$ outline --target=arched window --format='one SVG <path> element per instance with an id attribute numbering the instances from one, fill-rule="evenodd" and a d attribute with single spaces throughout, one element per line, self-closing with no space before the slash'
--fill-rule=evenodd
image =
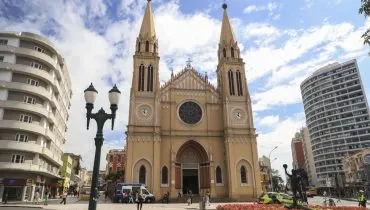
<path id="1" fill-rule="evenodd" d="M 138 42 L 138 44 L 137 48 L 138 52 L 140 52 L 141 44 L 141 42 Z"/>
<path id="2" fill-rule="evenodd" d="M 226 50 L 227 49 L 223 48 L 223 57 L 226 58 Z"/>
<path id="3" fill-rule="evenodd" d="M 247 177 L 246 170 L 245 166 L 241 166 L 240 171 L 241 183 L 243 184 L 247 184 Z"/>
<path id="4" fill-rule="evenodd" d="M 165 165 L 162 169 L 162 173 L 161 182 L 163 184 L 168 184 L 168 169 Z"/>
<path id="5" fill-rule="evenodd" d="M 153 91 L 153 66 L 151 65 L 150 64 L 148 68 L 147 79 L 147 91 Z"/>
<path id="6" fill-rule="evenodd" d="M 216 169 L 216 183 L 220 184 L 221 182 L 222 184 L 222 177 L 221 168 L 218 166 Z"/>
<path id="7" fill-rule="evenodd" d="M 237 70 L 236 75 L 237 84 L 238 96 L 242 96 L 243 94 L 242 89 L 242 85 L 241 74 L 239 70 Z"/>
<path id="8" fill-rule="evenodd" d="M 158 45 L 154 44 L 154 53 L 158 52 L 157 51 L 157 46 Z"/>
<path id="9" fill-rule="evenodd" d="M 234 49 L 235 48 L 231 47 L 231 57 L 234 58 Z"/>
<path id="10" fill-rule="evenodd" d="M 139 68 L 139 72 L 138 85 L 138 91 L 144 91 L 144 81 L 145 69 L 143 64 L 141 64 Z"/>
<path id="11" fill-rule="evenodd" d="M 139 183 L 142 184 L 146 184 L 146 168 L 142 165 L 139 170 Z"/>
<path id="12" fill-rule="evenodd" d="M 149 52 L 149 41 L 146 41 L 145 50 L 147 52 Z"/>
<path id="13" fill-rule="evenodd" d="M 234 84 L 234 80 L 233 73 L 230 69 L 228 72 L 229 87 L 229 91 L 231 96 L 234 95 L 235 95 Z"/>

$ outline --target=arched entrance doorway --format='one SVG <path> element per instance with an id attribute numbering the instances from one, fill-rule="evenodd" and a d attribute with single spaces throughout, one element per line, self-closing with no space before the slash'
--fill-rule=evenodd
<path id="1" fill-rule="evenodd" d="M 182 189 L 182 193 L 188 193 L 190 189 L 193 194 L 199 194 L 200 189 L 210 188 L 210 182 L 209 161 L 208 156 L 203 146 L 196 142 L 191 140 L 183 144 L 178 151 L 176 156 L 175 169 L 175 185 L 177 189 Z"/>

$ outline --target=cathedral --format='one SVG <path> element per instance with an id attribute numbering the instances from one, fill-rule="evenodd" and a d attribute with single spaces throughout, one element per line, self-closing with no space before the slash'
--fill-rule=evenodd
<path id="1" fill-rule="evenodd" d="M 236 201 L 250 201 L 260 194 L 261 188 L 256 139 L 257 135 L 254 127 L 253 120 L 250 95 L 248 89 L 244 62 L 240 55 L 240 50 L 229 20 L 226 3 L 224 7 L 221 32 L 217 55 L 218 63 L 216 72 L 217 76 L 217 86 L 212 85 L 208 80 L 207 75 L 203 76 L 189 64 L 176 75 L 172 74 L 168 82 L 161 86 L 159 79 L 159 70 L 158 39 L 156 35 L 150 0 L 148 0 L 140 31 L 136 41 L 136 49 L 133 58 L 133 76 L 130 97 L 129 119 L 127 129 L 127 140 L 126 145 L 127 153 L 125 183 L 143 183 L 158 199 L 169 191 L 171 199 L 177 197 L 178 193 L 185 194 L 190 191 L 194 194 L 204 195 L 208 191 L 212 198 L 224 198 Z"/>

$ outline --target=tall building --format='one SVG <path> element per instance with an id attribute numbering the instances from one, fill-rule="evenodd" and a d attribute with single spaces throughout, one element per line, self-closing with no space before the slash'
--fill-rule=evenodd
<path id="1" fill-rule="evenodd" d="M 305 169 L 305 163 L 303 145 L 303 136 L 301 132 L 297 132 L 291 142 L 291 148 L 293 160 L 293 167 L 294 169 L 303 168 Z"/>
<path id="2" fill-rule="evenodd" d="M 305 165 L 305 167 L 304 167 L 308 175 L 308 180 L 310 185 L 312 186 L 316 186 L 317 184 L 317 177 L 314 162 L 313 156 L 311 143 L 309 135 L 308 129 L 309 128 L 305 127 L 300 131 L 303 133 L 302 145 L 303 143 L 303 150 Z"/>
<path id="3" fill-rule="evenodd" d="M 113 173 L 117 173 L 118 172 L 122 173 L 122 177 L 124 174 L 126 155 L 126 150 L 124 149 L 110 149 L 106 156 L 107 163 L 106 168 L 106 175 Z"/>
<path id="4" fill-rule="evenodd" d="M 306 122 L 310 136 L 318 183 L 318 188 L 333 187 L 336 179 L 339 175 L 344 181 L 343 164 L 343 156 L 350 155 L 370 146 L 370 128 L 369 109 L 356 60 L 351 60 L 341 64 L 337 63 L 331 64 L 316 71 L 301 83 L 301 90 L 306 118 Z"/>
<path id="5" fill-rule="evenodd" d="M 67 155 L 71 157 L 72 161 L 70 181 L 70 186 L 72 186 L 74 190 L 75 189 L 80 186 L 82 186 L 81 177 L 81 165 L 82 157 L 79 155 L 78 155 L 71 153 L 64 153 L 64 155 Z"/>
<path id="6" fill-rule="evenodd" d="M 70 185 L 71 176 L 72 172 L 72 164 L 73 160 L 71 156 L 67 154 L 63 154 L 62 157 L 63 164 L 61 168 L 60 169 L 60 174 L 62 178 L 63 179 L 58 182 L 59 185 L 57 186 L 59 187 L 58 194 L 62 194 L 64 190 L 65 190 L 69 189 Z"/>
<path id="7" fill-rule="evenodd" d="M 31 200 L 36 189 L 42 194 L 46 189 L 53 194 L 56 192 L 57 182 L 60 178 L 59 169 L 62 165 L 61 157 L 66 139 L 68 113 L 71 101 L 71 83 L 65 61 L 50 41 L 41 36 L 32 33 L 22 32 L 0 32 L 0 199 L 5 189 L 8 194 L 8 200 Z"/>
<path id="8" fill-rule="evenodd" d="M 179 192 L 186 193 L 190 190 L 195 194 L 202 194 L 209 190 L 211 197 L 222 197 L 240 201 L 255 200 L 261 191 L 261 187 L 257 149 L 256 134 L 253 122 L 250 94 L 249 95 L 244 63 L 227 13 L 227 4 L 223 5 L 224 10 L 217 56 L 218 60 L 217 73 L 217 88 L 208 81 L 208 76 L 199 74 L 188 62 L 185 68 L 176 75 L 172 74 L 170 80 L 161 87 L 159 80 L 159 70 L 158 41 L 156 35 L 150 1 L 148 1 L 140 31 L 136 43 L 136 49 L 133 58 L 133 74 L 127 136 L 127 157 L 125 182 L 145 183 L 155 196 L 160 196 L 169 191 L 171 198 L 176 198 Z"/>

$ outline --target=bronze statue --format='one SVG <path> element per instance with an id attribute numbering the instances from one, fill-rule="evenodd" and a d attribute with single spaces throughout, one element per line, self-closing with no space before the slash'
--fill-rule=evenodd
<path id="1" fill-rule="evenodd" d="M 305 190 L 306 190 L 306 186 L 305 179 L 307 178 L 307 174 L 304 169 L 292 169 L 290 175 L 287 171 L 287 164 L 283 164 L 284 170 L 285 168 L 285 173 L 290 179 L 291 188 L 293 195 L 293 204 L 288 208 L 301 208 L 308 209 L 304 207 L 297 204 L 297 198 L 302 201 L 302 202 L 307 204 L 307 198 Z M 298 192 L 298 197 L 297 195 Z"/>

